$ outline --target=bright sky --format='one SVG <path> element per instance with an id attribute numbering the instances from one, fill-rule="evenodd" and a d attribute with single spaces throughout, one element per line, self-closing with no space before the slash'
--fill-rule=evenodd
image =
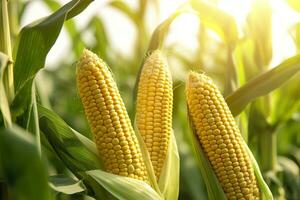
<path id="1" fill-rule="evenodd" d="M 124 15 L 112 8 L 106 5 L 108 1 L 106 0 L 98 1 L 96 0 L 82 13 L 75 18 L 76 23 L 79 28 L 83 27 L 91 17 L 98 13 L 104 21 L 109 34 L 109 38 L 113 47 L 126 56 L 131 56 L 132 49 L 135 36 L 135 29 L 133 25 Z M 296 22 L 300 22 L 300 14 L 295 12 L 287 6 L 284 0 L 271 0 L 273 15 L 273 56 L 272 65 L 278 64 L 284 59 L 295 54 L 295 46 L 287 30 Z M 196 45 L 196 36 L 198 29 L 198 22 L 196 17 L 191 14 L 184 14 L 174 21 L 168 37 L 167 43 L 171 44 L 175 43 L 191 50 L 195 49 Z M 240 28 L 242 28 L 247 14 L 250 10 L 252 0 L 245 0 L 241 1 L 231 0 L 220 0 L 220 8 L 232 15 L 237 21 Z M 74 59 L 74 58 L 66 56 L 66 52 L 70 52 L 70 42 L 65 30 L 63 30 L 54 46 L 51 50 L 47 58 L 46 63 L 46 67 L 52 67 L 61 60 L 66 59 Z M 160 6 L 161 16 L 157 19 L 153 19 L 151 13 L 154 11 L 150 9 L 147 20 L 152 31 L 158 23 L 165 19 L 181 5 L 187 0 L 160 0 Z M 50 13 L 50 11 L 45 7 L 41 1 L 35 1 L 30 4 L 21 23 L 22 27 L 23 26 L 33 21 Z M 133 8 L 137 7 L 137 1 L 126 0 Z M 69 0 L 60 0 L 61 2 L 65 3 Z"/>

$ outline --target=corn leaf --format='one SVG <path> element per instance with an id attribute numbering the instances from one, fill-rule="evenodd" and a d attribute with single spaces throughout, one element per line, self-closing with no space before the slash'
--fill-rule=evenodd
<path id="1" fill-rule="evenodd" d="M 50 176 L 49 179 L 49 184 L 51 188 L 55 191 L 59 193 L 68 194 L 74 194 L 84 192 L 86 189 L 82 181 L 77 181 L 71 178 L 64 175 L 56 175 L 54 176 Z"/>
<path id="2" fill-rule="evenodd" d="M 179 191 L 179 186 L 180 168 L 179 170 L 180 164 L 179 155 L 176 142 L 174 133 L 172 132 L 170 135 L 170 142 L 169 144 L 167 156 L 162 169 L 158 183 L 160 190 L 165 200 L 174 200 L 178 199 Z"/>
<path id="3" fill-rule="evenodd" d="M 102 186 L 113 195 L 120 200 L 138 199 L 145 200 L 162 200 L 162 198 L 146 183 L 142 181 L 126 177 L 124 177 L 104 172 L 105 171 L 97 170 L 87 171 L 86 173 L 99 183 Z"/>
<path id="4" fill-rule="evenodd" d="M 19 128 L 15 126 L 11 128 L 7 129 L 0 129 L 0 174 L 4 177 L 5 181 L 9 188 L 11 196 L 11 199 L 26 200 L 26 199 L 35 200 L 49 200 L 53 199 L 48 185 L 47 178 L 47 174 L 46 167 L 45 163 L 41 160 L 36 146 L 33 141 L 34 141 L 30 134 Z"/>
<path id="5" fill-rule="evenodd" d="M 101 167 L 101 163 L 99 161 L 99 157 L 93 152 L 95 148 L 93 143 L 86 138 L 84 140 L 84 136 L 77 132 L 73 132 L 73 131 L 58 115 L 51 111 L 39 105 L 38 109 L 40 120 L 40 126 L 41 130 L 53 148 L 53 149 L 59 157 L 65 164 L 77 177 L 81 178 L 79 172 L 84 171 L 90 170 L 97 169 Z M 88 145 L 89 147 L 88 149 L 82 144 Z"/>
<path id="6" fill-rule="evenodd" d="M 137 18 L 139 17 L 128 5 L 128 4 L 123 1 L 119 0 L 114 0 L 110 2 L 110 5 L 115 8 L 122 12 L 130 18 L 133 22 L 137 24 L 139 19 Z"/>
<path id="7" fill-rule="evenodd" d="M 254 44 L 255 49 L 253 53 L 253 57 L 257 67 L 261 70 L 265 67 L 267 67 L 272 57 L 272 13 L 271 6 L 269 0 L 262 0 L 258 1 L 254 1 L 253 4 L 252 9 L 248 16 L 247 21 L 247 29 L 248 33 Z"/>
<path id="8" fill-rule="evenodd" d="M 293 114 L 297 112 L 300 108 L 300 100 L 299 102 L 300 97 L 299 88 L 300 82 L 300 78 L 296 76 L 294 76 L 282 87 L 274 92 L 271 97 L 271 106 L 270 113 L 268 117 L 268 122 L 272 125 L 276 125 L 280 123 L 285 122 L 292 118 Z"/>
<path id="9" fill-rule="evenodd" d="M 23 112 L 30 102 L 30 93 L 26 92 L 23 92 L 23 90 L 31 91 L 32 80 L 36 74 L 44 65 L 46 57 L 49 51 L 54 44 L 61 30 L 65 20 L 69 19 L 78 14 L 91 3 L 92 0 L 73 0 L 68 3 L 62 7 L 57 11 L 49 16 L 36 21 L 24 27 L 21 31 L 18 37 L 16 45 L 14 48 L 14 58 L 15 62 L 14 69 L 15 92 L 17 97 L 13 103 L 14 110 L 17 115 Z M 18 98 L 19 94 L 22 96 Z"/>
<path id="10" fill-rule="evenodd" d="M 91 188 L 92 190 L 93 197 L 98 200 L 108 200 L 106 199 L 113 200 L 118 200 L 110 193 L 92 177 L 89 174 L 85 173 L 90 171 L 85 171 L 80 173 L 83 178 L 83 180 L 86 186 L 88 185 L 87 189 L 88 188 Z M 103 170 L 99 170 L 97 171 L 101 171 Z"/>
<path id="11" fill-rule="evenodd" d="M 146 144 L 144 142 L 143 138 L 139 132 L 137 127 L 135 127 L 135 131 L 139 144 L 143 158 L 146 168 L 150 185 L 151 185 L 158 194 L 161 195 L 160 189 L 157 182 L 154 170 L 152 164 L 149 152 L 148 152 Z M 136 124 L 137 123 L 133 124 L 136 125 Z"/>
<path id="12" fill-rule="evenodd" d="M 287 199 L 297 199 L 300 195 L 300 189 L 299 191 L 300 185 L 300 178 L 299 180 L 300 174 L 300 169 L 296 163 L 292 160 L 286 157 L 280 156 L 278 159 L 278 161 L 281 167 L 282 167 L 283 179 L 283 184 L 287 192 L 286 193 Z"/>
<path id="13" fill-rule="evenodd" d="M 73 51 L 76 55 L 76 57 L 79 57 L 82 51 L 82 50 L 85 46 L 85 45 L 80 36 L 80 32 L 77 28 L 75 22 L 72 20 L 67 20 L 66 22 L 65 20 L 64 26 L 69 36 L 72 41 L 72 49 Z M 51 0 L 46 0 L 42 1 L 53 11 L 56 11 L 61 5 L 59 2 Z"/>
<path id="14" fill-rule="evenodd" d="M 11 119 L 11 115 L 9 107 L 8 100 L 6 95 L 5 90 L 3 79 L 4 72 L 6 68 L 9 61 L 9 58 L 4 54 L 0 52 L 0 110 L 2 114 L 4 121 L 4 122 L 6 126 L 10 126 L 12 123 Z"/>
<path id="15" fill-rule="evenodd" d="M 249 156 L 251 161 L 254 168 L 254 172 L 257 179 L 260 190 L 262 194 L 263 200 L 273 200 L 273 196 L 268 186 L 265 182 L 259 168 L 259 165 L 258 165 L 256 160 L 248 146 L 245 141 L 241 138 L 243 141 L 244 147 L 246 150 Z"/>
<path id="16" fill-rule="evenodd" d="M 67 168 L 75 174 L 77 178 L 86 180 L 86 182 L 92 189 L 96 196 L 98 200 L 108 199 L 108 193 L 92 179 L 86 176 L 85 171 L 96 169 L 102 169 L 102 164 L 101 160 L 98 156 L 95 144 L 87 138 L 70 127 L 54 112 L 43 107 L 38 104 L 38 109 L 40 120 L 39 119 L 40 128 L 42 132 L 51 146 L 53 150 L 61 160 L 67 167 Z"/>
<path id="17" fill-rule="evenodd" d="M 37 107 L 35 84 L 32 84 L 32 88 L 33 87 L 31 91 L 32 93 L 31 98 L 32 96 L 32 105 L 29 109 L 29 113 L 28 111 L 29 116 L 27 119 L 26 131 L 30 132 L 35 135 L 36 141 L 36 142 L 38 149 L 38 150 L 41 155 L 41 143 L 40 134 L 39 121 Z"/>
<path id="18" fill-rule="evenodd" d="M 233 17 L 215 6 L 213 4 L 200 0 L 190 0 L 191 4 L 195 11 L 197 11 L 200 19 L 203 24 L 217 33 L 223 41 L 229 44 L 234 44 L 237 42 L 238 38 L 237 26 Z"/>
<path id="19" fill-rule="evenodd" d="M 109 46 L 108 34 L 106 29 L 102 20 L 99 16 L 96 16 L 92 18 L 92 19 L 87 26 L 93 29 L 93 33 L 96 40 L 92 47 L 92 51 L 96 53 L 104 60 L 108 60 L 107 49 Z"/>
<path id="20" fill-rule="evenodd" d="M 157 49 L 161 49 L 167 35 L 169 28 L 171 24 L 174 20 L 178 16 L 182 13 L 182 10 L 178 10 L 175 12 L 167 18 L 167 19 L 157 26 L 152 35 L 151 38 L 147 52 L 149 52 L 153 51 Z"/>
<path id="21" fill-rule="evenodd" d="M 231 111 L 234 116 L 238 115 L 248 104 L 256 98 L 267 94 L 282 85 L 300 70 L 300 54 L 290 58 L 286 60 L 274 68 L 263 73 L 254 78 L 231 94 L 226 97 L 226 101 Z"/>
<path id="22" fill-rule="evenodd" d="M 225 194 L 216 176 L 212 167 L 203 150 L 200 144 L 197 139 L 197 134 L 195 129 L 191 121 L 190 122 L 193 132 L 192 142 L 193 150 L 195 151 L 198 164 L 202 176 L 206 186 L 208 197 L 211 200 L 225 200 L 227 199 Z"/>

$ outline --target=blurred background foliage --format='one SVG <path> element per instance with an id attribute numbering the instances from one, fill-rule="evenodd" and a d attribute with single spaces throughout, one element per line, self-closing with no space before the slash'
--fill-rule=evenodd
<path id="1" fill-rule="evenodd" d="M 205 189 L 195 159 L 190 137 L 187 133 L 190 129 L 186 110 L 185 89 L 185 79 L 187 71 L 194 70 L 200 72 L 204 72 L 215 80 L 225 97 L 244 84 L 259 74 L 277 65 L 289 56 L 296 55 L 300 50 L 300 3 L 296 0 L 260 0 L 246 1 L 247 8 L 242 10 L 243 15 L 235 16 L 227 8 L 241 5 L 233 1 L 226 1 L 210 0 L 205 1 L 195 0 L 187 1 L 143 0 L 127 1 L 114 0 L 110 1 L 95 1 L 79 16 L 66 22 L 60 37 L 47 57 L 46 68 L 39 73 L 36 83 L 38 94 L 38 100 L 42 105 L 55 111 L 71 126 L 88 137 L 92 138 L 75 85 L 75 70 L 76 62 L 84 46 L 92 50 L 108 63 L 116 80 L 132 121 L 134 120 L 134 86 L 140 65 L 145 55 L 151 35 L 155 27 L 171 13 L 180 7 L 186 6 L 188 12 L 177 18 L 172 25 L 163 49 L 167 57 L 173 75 L 174 87 L 174 115 L 173 126 L 180 153 L 181 165 L 181 176 L 180 199 L 198 200 L 207 198 Z M 247 140 L 276 199 L 300 199 L 300 91 L 300 77 L 299 72 L 283 86 L 269 94 L 254 101 L 236 118 L 239 123 L 243 136 Z M 44 11 L 49 13 L 56 10 L 68 1 L 49 0 L 41 1 L 9 0 L 11 8 L 12 40 L 14 40 L 21 26 L 34 18 L 46 15 Z M 67 173 L 64 167 L 48 147 L 43 150 L 48 158 L 49 174 Z M 281 5 L 285 8 L 279 16 L 290 23 L 285 31 L 289 34 L 281 40 L 275 32 L 279 30 L 276 22 L 277 18 L 273 15 Z M 277 46 L 283 44 L 287 37 L 292 41 L 292 45 L 279 46 L 279 54 Z M 296 20 L 289 20 L 289 12 L 294 14 Z M 183 34 L 181 38 L 173 35 Z M 116 33 L 111 30 L 120 31 Z"/>

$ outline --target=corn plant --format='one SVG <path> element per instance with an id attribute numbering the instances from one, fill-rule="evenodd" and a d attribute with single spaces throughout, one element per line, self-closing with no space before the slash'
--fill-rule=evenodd
<path id="1" fill-rule="evenodd" d="M 247 18 L 245 30 L 240 34 L 238 25 L 233 17 L 218 7 L 218 1 L 207 1 L 193 0 L 187 1 L 160 23 L 151 31 L 147 24 L 148 8 L 152 6 L 156 11 L 149 16 L 154 19 L 159 13 L 160 1 L 138 0 L 135 10 L 125 1 L 114 0 L 107 2 L 99 11 L 109 8 L 121 13 L 130 20 L 136 29 L 133 58 L 124 57 L 112 47 L 106 25 L 107 19 L 97 15 L 93 16 L 82 29 L 78 29 L 73 18 L 96 4 L 91 0 L 72 0 L 62 6 L 58 1 L 43 1 L 52 14 L 31 23 L 20 29 L 19 24 L 30 1 L 1 0 L 0 13 L 0 175 L 1 199 L 121 199 L 126 200 L 143 199 L 156 200 L 195 199 L 299 199 L 299 168 L 300 164 L 299 149 L 299 82 L 300 58 L 298 54 L 284 60 L 276 66 L 271 66 L 272 54 L 272 18 L 271 1 L 254 1 Z M 166 40 L 173 24 L 182 14 L 195 15 L 199 21 L 198 45 L 195 56 L 185 57 L 182 46 L 170 44 Z M 44 69 L 47 56 L 61 32 L 62 28 L 66 29 L 72 45 L 71 61 L 57 62 L 57 69 Z M 299 23 L 289 30 L 299 53 Z M 299 6 L 296 1 L 286 1 L 294 10 L 299 11 Z M 87 31 L 94 37 L 92 44 L 85 41 Z"/>

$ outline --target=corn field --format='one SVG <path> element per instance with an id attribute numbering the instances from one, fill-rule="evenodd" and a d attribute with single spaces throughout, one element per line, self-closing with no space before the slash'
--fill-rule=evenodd
<path id="1" fill-rule="evenodd" d="M 300 0 L 248 0 L 243 1 L 221 0 L 134 0 L 130 1 L 114 0 L 0 0 L 0 200 L 7 200 L 206 200 L 300 200 Z"/>

